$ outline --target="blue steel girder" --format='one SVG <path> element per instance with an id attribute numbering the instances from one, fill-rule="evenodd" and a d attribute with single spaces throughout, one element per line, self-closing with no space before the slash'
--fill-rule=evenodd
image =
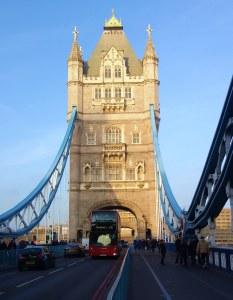
<path id="1" fill-rule="evenodd" d="M 206 162 L 198 185 L 189 209 L 186 215 L 186 230 L 192 229 L 201 228 L 207 225 L 209 219 L 214 219 L 218 215 L 228 199 L 227 186 L 232 186 L 233 176 L 233 142 L 232 144 L 233 136 L 233 77 L 231 82 L 223 108 L 220 118 Z"/>
<path id="2" fill-rule="evenodd" d="M 156 119 L 154 107 L 151 103 L 150 107 L 150 111 L 151 121 L 153 140 L 154 152 L 154 156 L 155 174 L 157 183 L 155 184 L 157 185 L 160 204 L 162 208 L 163 214 L 166 224 L 173 235 L 177 233 L 181 230 L 183 216 L 182 211 L 175 198 L 172 192 L 172 190 L 169 184 L 163 164 L 162 158 L 159 145 L 158 138 L 158 133 L 156 125 Z"/>
<path id="3" fill-rule="evenodd" d="M 55 196 L 61 180 L 65 167 L 69 153 L 74 128 L 77 115 L 76 107 L 73 107 L 72 113 L 70 119 L 66 133 L 62 143 L 54 161 L 46 175 L 44 177 L 36 187 L 25 199 L 20 202 L 13 208 L 0 215 L 0 237 L 16 237 L 25 234 L 38 224 L 47 212 Z"/>

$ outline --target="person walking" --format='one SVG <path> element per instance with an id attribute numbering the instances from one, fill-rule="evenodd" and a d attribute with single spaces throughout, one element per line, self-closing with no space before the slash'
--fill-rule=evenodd
<path id="1" fill-rule="evenodd" d="M 191 239 L 188 250 L 190 258 L 191 258 L 191 264 L 194 265 L 196 264 L 196 251 L 198 240 L 196 236 L 195 236 Z"/>
<path id="2" fill-rule="evenodd" d="M 165 260 L 166 252 L 166 248 L 165 243 L 163 239 L 161 239 L 159 245 L 159 249 L 161 257 L 161 265 L 165 265 L 164 260 Z"/>
<path id="3" fill-rule="evenodd" d="M 175 263 L 178 264 L 176 263 L 180 262 L 181 258 L 181 237 L 179 236 L 178 235 L 175 241 L 176 254 L 176 258 Z"/>
<path id="4" fill-rule="evenodd" d="M 200 262 L 202 267 L 206 269 L 208 265 L 209 248 L 208 242 L 205 240 L 203 236 L 201 236 L 201 237 L 197 244 L 196 253 L 199 257 L 200 255 Z"/>
<path id="5" fill-rule="evenodd" d="M 151 250 L 154 254 L 155 249 L 157 245 L 157 240 L 156 239 L 152 239 L 151 244 Z"/>
<path id="6" fill-rule="evenodd" d="M 182 265 L 187 266 L 187 261 L 188 251 L 187 240 L 186 242 L 185 238 L 182 238 L 180 246 L 180 255 L 181 253 L 180 260 L 180 264 L 184 264 Z"/>

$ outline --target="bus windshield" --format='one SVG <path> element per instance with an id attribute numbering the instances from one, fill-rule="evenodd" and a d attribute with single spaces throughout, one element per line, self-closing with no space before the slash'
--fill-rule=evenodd
<path id="1" fill-rule="evenodd" d="M 104 229 L 96 229 L 91 231 L 90 236 L 90 243 L 93 245 L 101 247 L 112 246 L 117 244 L 117 241 L 116 230 L 106 228 Z"/>

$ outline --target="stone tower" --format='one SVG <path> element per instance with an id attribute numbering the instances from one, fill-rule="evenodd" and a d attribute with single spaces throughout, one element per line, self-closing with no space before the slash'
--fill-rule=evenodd
<path id="1" fill-rule="evenodd" d="M 158 222 L 159 208 L 154 169 L 152 135 L 151 131 L 149 105 L 153 104 L 155 108 L 157 119 L 159 125 L 158 74 L 158 61 L 152 41 L 152 28 L 148 26 L 148 37 L 143 60 L 137 58 L 127 39 L 121 22 L 113 14 L 111 18 L 105 22 L 104 31 L 94 51 L 88 61 L 84 63 L 77 39 L 78 33 L 76 27 L 73 33 L 74 37 L 72 48 L 68 61 L 68 120 L 73 106 L 77 106 L 78 114 L 71 147 L 70 160 L 69 222 L 70 234 L 70 239 L 76 239 L 82 236 L 87 237 L 89 230 L 89 218 L 92 210 L 106 208 L 119 210 L 121 218 L 122 233 L 125 238 L 143 238 L 151 236 L 158 236 Z"/>

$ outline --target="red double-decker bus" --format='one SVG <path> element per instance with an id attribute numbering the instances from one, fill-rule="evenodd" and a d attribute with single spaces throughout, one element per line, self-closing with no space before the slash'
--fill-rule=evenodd
<path id="1" fill-rule="evenodd" d="M 89 242 L 89 255 L 92 257 L 103 256 L 107 256 L 116 257 L 120 255 L 121 248 L 120 245 L 120 228 L 121 230 L 120 221 L 120 216 L 116 210 L 96 210 L 92 212 L 91 219 L 91 228 Z"/>

